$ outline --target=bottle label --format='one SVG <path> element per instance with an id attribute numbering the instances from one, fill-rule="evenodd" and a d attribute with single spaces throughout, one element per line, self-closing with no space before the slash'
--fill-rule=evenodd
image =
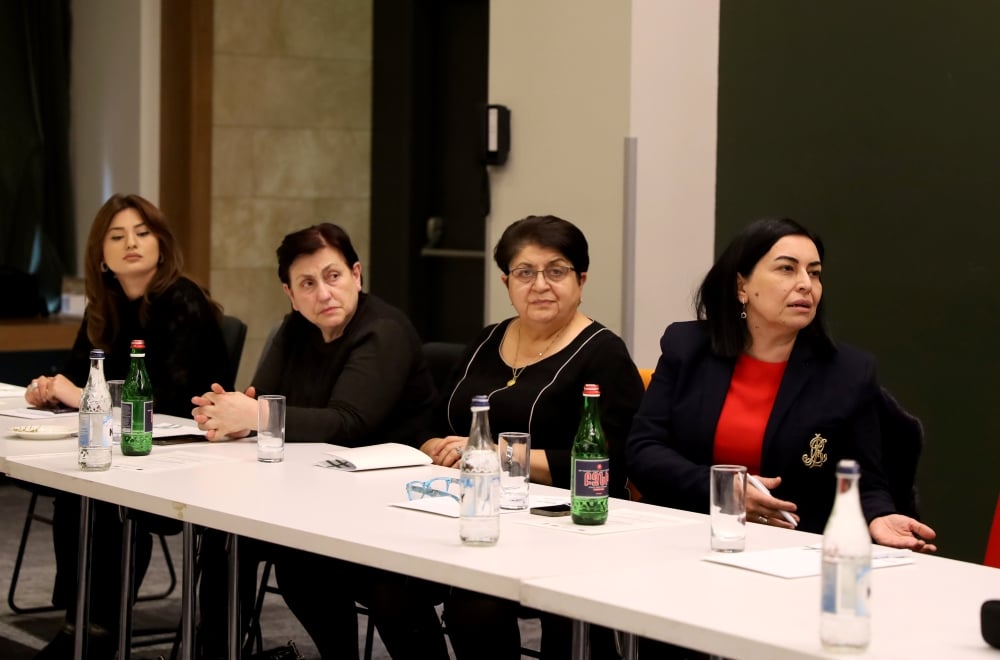
<path id="1" fill-rule="evenodd" d="M 573 459 L 574 472 L 573 497 L 600 498 L 608 497 L 609 491 L 609 459 L 604 458 L 600 459 Z"/>
<path id="2" fill-rule="evenodd" d="M 830 614 L 844 614 L 869 618 L 870 578 L 870 564 L 867 558 L 842 557 L 834 560 L 825 559 L 822 564 L 822 612 Z"/>
<path id="3" fill-rule="evenodd" d="M 130 433 L 151 433 L 153 429 L 153 401 L 138 401 L 134 402 L 122 401 L 121 424 L 123 434 Z"/>

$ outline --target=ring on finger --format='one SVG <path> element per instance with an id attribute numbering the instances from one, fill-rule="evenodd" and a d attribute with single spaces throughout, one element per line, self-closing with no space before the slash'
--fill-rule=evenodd
<path id="1" fill-rule="evenodd" d="M 38 389 L 39 386 L 37 381 L 33 381 L 29 384 L 28 389 L 30 390 L 34 390 Z"/>
<path id="2" fill-rule="evenodd" d="M 461 447 L 457 446 L 455 446 L 454 449 L 455 453 L 459 456 L 462 456 L 462 451 Z"/>
<path id="3" fill-rule="evenodd" d="M 768 522 L 768 517 L 763 515 L 758 516 L 758 520 L 761 524 L 765 524 L 765 526 Z"/>

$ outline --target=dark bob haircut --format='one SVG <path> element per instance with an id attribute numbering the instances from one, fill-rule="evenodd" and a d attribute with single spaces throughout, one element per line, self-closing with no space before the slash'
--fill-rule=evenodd
<path id="1" fill-rule="evenodd" d="M 290 285 L 289 274 L 290 266 L 299 256 L 313 254 L 324 247 L 330 247 L 341 253 L 349 267 L 353 267 L 359 260 L 358 256 L 347 233 L 340 226 L 330 223 L 321 223 L 286 235 L 277 250 L 278 266 L 278 275 L 281 282 L 286 285 Z"/>
<path id="2" fill-rule="evenodd" d="M 579 282 L 582 273 L 587 272 L 589 267 L 589 254 L 587 241 L 582 231 L 570 222 L 555 216 L 529 216 L 513 223 L 505 229 L 494 250 L 494 260 L 504 275 L 509 275 L 511 262 L 520 251 L 530 244 L 560 252 L 572 265 Z"/>
<path id="3" fill-rule="evenodd" d="M 740 318 L 742 308 L 737 295 L 737 275 L 748 277 L 756 265 L 779 239 L 791 235 L 805 236 L 815 244 L 821 261 L 824 257 L 824 246 L 820 238 L 792 219 L 784 218 L 764 218 L 750 224 L 732 240 L 706 275 L 696 295 L 695 306 L 698 318 L 707 321 L 708 331 L 713 352 L 724 357 L 737 357 L 748 347 L 750 337 L 746 321 Z M 823 324 L 823 300 L 822 297 L 813 320 L 800 334 L 813 337 L 822 349 L 832 349 L 832 343 Z"/>

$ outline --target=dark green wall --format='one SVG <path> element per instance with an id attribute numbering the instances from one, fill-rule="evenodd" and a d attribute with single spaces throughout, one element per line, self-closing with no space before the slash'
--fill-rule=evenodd
<path id="1" fill-rule="evenodd" d="M 720 36 L 717 216 L 717 247 L 751 219 L 764 215 L 787 215 L 820 233 L 827 246 L 824 276 L 827 317 L 835 338 L 861 346 L 878 356 L 881 379 L 925 425 L 927 441 L 918 476 L 923 518 L 938 531 L 940 551 L 945 556 L 981 562 L 1000 483 L 998 354 L 1000 298 L 1000 82 L 1000 2 L 911 0 L 828 2 L 722 0 Z"/>

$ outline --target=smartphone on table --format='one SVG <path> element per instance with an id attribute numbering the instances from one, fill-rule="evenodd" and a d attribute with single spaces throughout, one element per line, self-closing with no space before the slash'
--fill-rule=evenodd
<path id="1" fill-rule="evenodd" d="M 571 506 L 568 504 L 558 504 L 556 505 L 534 507 L 530 508 L 529 513 L 536 515 L 555 517 L 570 515 L 571 513 Z"/>

